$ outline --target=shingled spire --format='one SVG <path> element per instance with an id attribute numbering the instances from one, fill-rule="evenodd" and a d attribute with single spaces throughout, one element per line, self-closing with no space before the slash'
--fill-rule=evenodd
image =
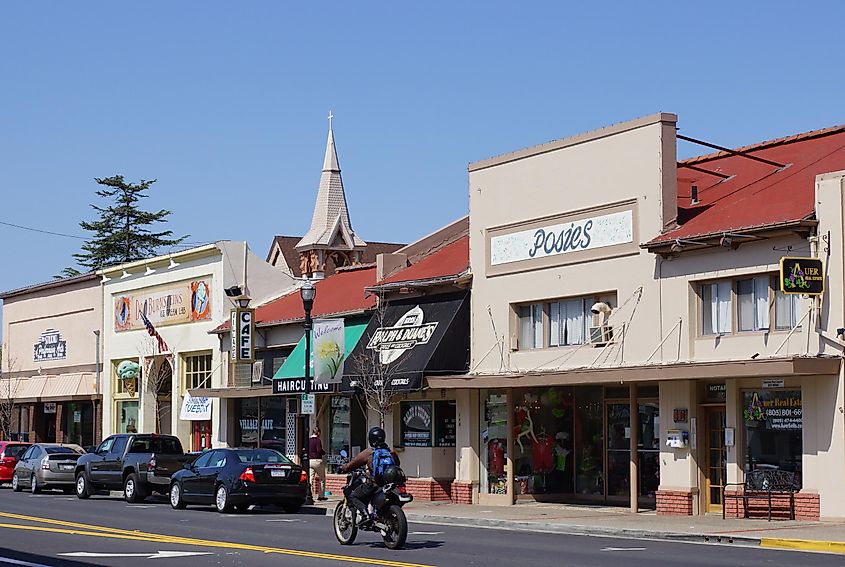
<path id="1" fill-rule="evenodd" d="M 295 247 L 300 254 L 301 272 L 309 277 L 323 277 L 327 271 L 333 272 L 335 268 L 360 263 L 361 252 L 368 244 L 354 234 L 350 219 L 336 149 L 332 125 L 333 114 L 329 113 L 329 129 L 323 167 L 310 229 Z"/>

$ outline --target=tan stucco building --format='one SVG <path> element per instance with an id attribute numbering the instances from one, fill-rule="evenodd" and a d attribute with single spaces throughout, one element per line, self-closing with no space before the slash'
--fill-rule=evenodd
<path id="1" fill-rule="evenodd" d="M 102 295 L 99 278 L 92 273 L 35 285 L 2 293 L 0 297 L 3 301 L 3 332 L 2 379 L 0 383 L 0 403 L 13 405 L 11 429 L 7 434 L 13 439 L 34 442 L 63 442 L 91 446 L 100 440 L 101 391 L 100 383 L 102 344 L 100 335 L 102 327 Z"/>
<path id="2" fill-rule="evenodd" d="M 722 510 L 725 483 L 741 482 L 746 471 L 774 468 L 792 473 L 799 491 L 796 508 L 798 518 L 842 517 L 845 494 L 837 480 L 845 474 L 845 437 L 841 327 L 845 327 L 842 281 L 843 259 L 842 174 L 829 172 L 845 169 L 844 128 L 835 128 L 677 162 L 677 116 L 661 113 L 471 164 L 469 170 L 472 309 L 470 374 L 462 377 L 429 379 L 430 388 L 456 389 L 458 408 L 456 486 L 477 502 L 508 504 L 520 499 L 593 502 L 655 508 L 663 514 L 698 514 Z M 781 293 L 778 269 L 782 256 L 821 257 L 827 266 L 827 291 L 822 297 Z M 736 502 L 728 499 L 727 512 L 736 513 Z"/>

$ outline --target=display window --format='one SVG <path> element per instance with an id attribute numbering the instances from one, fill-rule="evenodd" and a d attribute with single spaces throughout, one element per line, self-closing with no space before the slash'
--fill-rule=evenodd
<path id="1" fill-rule="evenodd" d="M 235 437 L 238 446 L 254 448 L 260 447 L 274 449 L 286 454 L 286 397 L 263 397 L 261 398 L 247 398 L 236 400 L 236 426 Z"/>
<path id="2" fill-rule="evenodd" d="M 742 415 L 745 435 L 745 472 L 761 469 L 783 470 L 795 473 L 797 487 L 801 487 L 803 443 L 802 441 L 803 423 L 802 399 L 800 390 L 744 390 Z"/>
<path id="3" fill-rule="evenodd" d="M 481 438 L 481 462 L 480 491 L 485 494 L 499 494 L 504 495 L 508 493 L 507 476 L 505 469 L 507 458 L 508 421 L 508 394 L 500 391 L 483 391 L 481 397 L 482 411 L 482 418 L 480 434 Z"/>
<path id="4" fill-rule="evenodd" d="M 352 396 L 331 396 L 329 418 L 329 441 L 326 459 L 329 473 L 339 473 L 339 467 L 365 448 L 366 420 L 360 399 Z"/>
<path id="5" fill-rule="evenodd" d="M 116 404 L 116 418 L 117 422 L 116 433 L 138 433 L 139 401 L 118 401 Z"/>

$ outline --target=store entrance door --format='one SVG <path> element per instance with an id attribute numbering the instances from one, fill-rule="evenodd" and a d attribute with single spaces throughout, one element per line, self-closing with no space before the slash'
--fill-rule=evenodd
<path id="1" fill-rule="evenodd" d="M 726 415 L 725 406 L 711 406 L 705 408 L 706 431 L 705 436 L 705 483 L 707 495 L 707 512 L 721 512 L 723 504 L 722 499 L 722 491 L 726 477 L 726 449 L 724 441 L 725 437 Z"/>

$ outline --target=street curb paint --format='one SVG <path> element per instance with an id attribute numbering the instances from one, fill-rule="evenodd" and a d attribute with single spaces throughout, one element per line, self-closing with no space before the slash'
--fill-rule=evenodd
<path id="1" fill-rule="evenodd" d="M 807 540 L 779 538 L 761 538 L 760 547 L 783 549 L 806 551 L 815 551 L 841 554 L 845 554 L 845 542 L 820 540 Z"/>

